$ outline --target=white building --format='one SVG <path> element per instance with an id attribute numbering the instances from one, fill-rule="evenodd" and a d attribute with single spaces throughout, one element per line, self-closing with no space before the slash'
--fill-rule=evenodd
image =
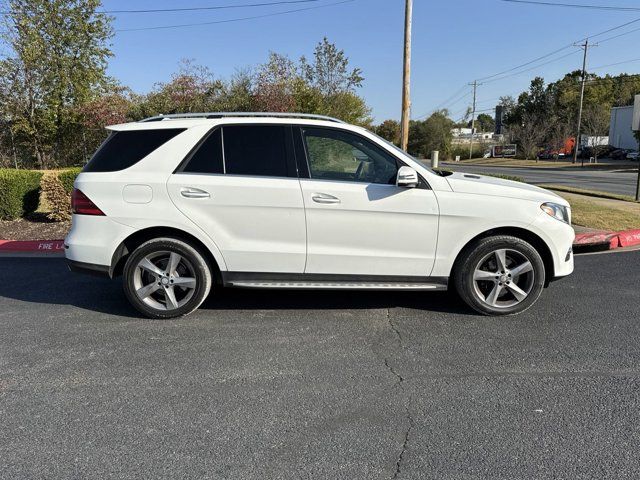
<path id="1" fill-rule="evenodd" d="M 633 106 L 619 107 L 614 107 L 611 112 L 611 118 L 609 138 L 612 146 L 623 149 L 638 149 L 638 141 L 635 137 L 632 128 L 633 113 L 634 107 Z"/>

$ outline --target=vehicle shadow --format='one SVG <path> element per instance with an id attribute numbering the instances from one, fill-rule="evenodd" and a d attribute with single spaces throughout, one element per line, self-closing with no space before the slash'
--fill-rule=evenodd
<path id="1" fill-rule="evenodd" d="M 0 282 L 0 302 L 2 297 L 32 303 L 59 305 L 69 305 L 95 312 L 131 318 L 140 318 L 139 314 L 130 306 L 123 293 L 121 281 L 69 272 L 63 258 L 23 258 L 1 257 L 0 262 L 0 271 L 11 272 L 12 282 Z M 342 291 L 219 289 L 217 294 L 209 296 L 200 309 L 212 313 L 218 310 L 318 310 L 375 309 L 400 307 L 428 311 L 467 315 L 475 315 L 454 295 L 447 292 Z"/>
<path id="2" fill-rule="evenodd" d="M 447 292 L 413 292 L 391 291 L 301 290 L 279 290 L 224 289 L 216 295 L 211 295 L 200 308 L 208 311 L 225 310 L 350 310 L 393 308 L 405 308 L 462 315 L 475 315 L 454 294 Z"/>

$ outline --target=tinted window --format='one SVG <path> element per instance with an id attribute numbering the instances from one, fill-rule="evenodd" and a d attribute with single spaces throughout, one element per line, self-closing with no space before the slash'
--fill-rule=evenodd
<path id="1" fill-rule="evenodd" d="M 224 173 L 222 150 L 222 142 L 221 129 L 218 128 L 208 136 L 191 156 L 186 165 L 182 170 L 184 172 L 218 174 Z"/>
<path id="2" fill-rule="evenodd" d="M 285 127 L 268 125 L 260 126 L 250 125 L 246 126 L 223 126 L 223 139 L 226 174 L 287 177 L 287 155 L 285 145 L 286 134 Z"/>
<path id="3" fill-rule="evenodd" d="M 318 128 L 302 128 L 305 142 L 311 178 L 344 181 L 386 184 L 395 184 L 397 171 L 397 163 L 395 158 L 370 142 L 357 135 L 342 131 Z"/>
<path id="4" fill-rule="evenodd" d="M 184 129 L 156 129 L 152 130 L 120 131 L 112 134 L 94 155 L 84 169 L 85 172 L 108 172 L 122 170 L 132 166 L 175 136 L 184 131 Z"/>

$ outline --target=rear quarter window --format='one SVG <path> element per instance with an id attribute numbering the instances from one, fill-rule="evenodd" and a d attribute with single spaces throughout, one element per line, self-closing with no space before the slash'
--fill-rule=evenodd
<path id="1" fill-rule="evenodd" d="M 111 134 L 94 155 L 85 167 L 83 172 L 110 172 L 123 170 L 132 166 L 174 137 L 186 129 L 155 129 L 151 130 L 117 131 Z"/>

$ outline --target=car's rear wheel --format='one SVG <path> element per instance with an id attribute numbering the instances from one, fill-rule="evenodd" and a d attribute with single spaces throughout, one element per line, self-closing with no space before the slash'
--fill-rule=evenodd
<path id="1" fill-rule="evenodd" d="M 143 243 L 127 258 L 123 273 L 125 294 L 132 305 L 146 317 L 163 319 L 187 315 L 199 307 L 209 293 L 212 285 L 212 276 L 208 265 L 202 254 L 192 246 L 181 240 L 170 238 L 158 238 Z"/>
<path id="2" fill-rule="evenodd" d="M 491 315 L 505 315 L 521 313 L 533 305 L 539 297 L 545 285 L 545 269 L 543 260 L 535 248 L 527 242 L 519 238 L 510 236 L 496 236 L 481 239 L 472 244 L 462 253 L 460 261 L 455 265 L 454 280 L 456 289 L 461 298 L 471 307 L 482 314 Z"/>

